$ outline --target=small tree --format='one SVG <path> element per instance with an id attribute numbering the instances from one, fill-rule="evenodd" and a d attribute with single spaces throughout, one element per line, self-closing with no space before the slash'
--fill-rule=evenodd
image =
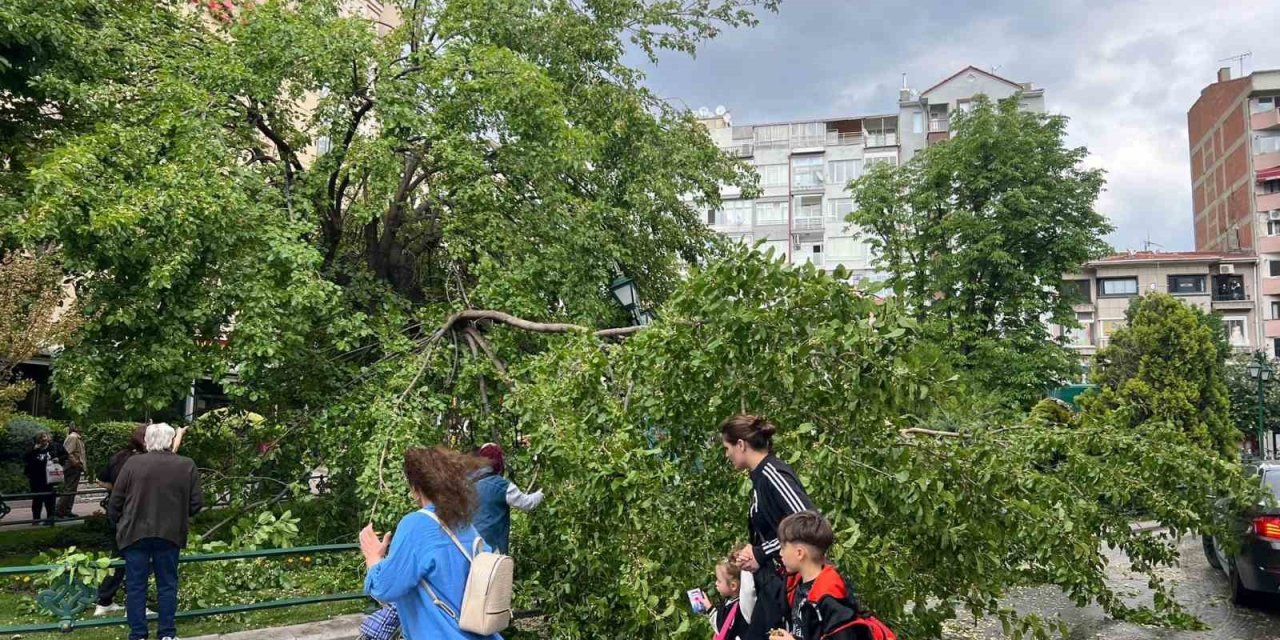
<path id="1" fill-rule="evenodd" d="M 1230 350 L 1219 318 L 1166 294 L 1154 293 L 1133 299 L 1126 313 L 1126 326 L 1113 333 L 1110 344 L 1097 355 L 1097 382 L 1103 387 L 1095 408 L 1123 409 L 1134 426 L 1150 421 L 1165 421 L 1177 425 L 1195 443 L 1229 456 L 1238 447 L 1239 433 L 1232 425 L 1225 363 Z"/>
<path id="2" fill-rule="evenodd" d="M 1226 376 L 1225 381 L 1228 391 L 1230 405 L 1231 423 L 1242 433 L 1252 437 L 1257 431 L 1257 410 L 1258 396 L 1257 381 L 1249 376 L 1246 366 L 1253 361 L 1266 361 L 1266 355 L 1260 351 L 1254 353 L 1237 355 L 1227 361 L 1225 369 Z M 1264 426 L 1269 430 L 1280 428 L 1280 385 L 1272 383 L 1263 385 L 1263 408 Z"/>
<path id="3" fill-rule="evenodd" d="M 18 376 L 17 366 L 35 356 L 41 349 L 65 344 L 80 324 L 79 311 L 67 300 L 62 283 L 62 274 L 55 255 L 47 252 L 33 253 L 11 252 L 0 257 L 0 425 L 6 422 L 15 404 L 28 394 L 32 384 Z"/>
<path id="4" fill-rule="evenodd" d="M 1075 325 L 1070 300 L 1055 293 L 1061 276 L 1106 250 L 1102 237 L 1112 227 L 1093 207 L 1103 184 L 1102 171 L 1083 167 L 1086 149 L 1065 147 L 1065 117 L 1021 111 L 1016 98 L 995 103 L 979 98 L 970 114 L 957 114 L 950 141 L 929 147 L 901 168 L 879 167 L 850 185 L 859 208 L 849 219 L 870 235 L 879 268 L 888 272 L 891 285 L 904 297 L 929 334 L 961 357 L 962 366 L 978 386 L 1030 404 L 1050 385 L 1068 378 L 1078 365 L 1074 356 L 1049 335 L 1045 320 L 1062 325 Z"/>

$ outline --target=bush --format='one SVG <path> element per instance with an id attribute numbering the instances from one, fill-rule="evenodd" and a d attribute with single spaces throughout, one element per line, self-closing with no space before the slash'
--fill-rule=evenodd
<path id="1" fill-rule="evenodd" d="M 106 465 L 115 453 L 127 447 L 129 443 L 130 436 L 138 424 L 131 422 L 101 422 L 88 425 L 83 428 L 82 435 L 85 443 L 87 459 L 87 472 L 96 475 L 100 468 Z"/>
<path id="2" fill-rule="evenodd" d="M 19 414 L 9 419 L 4 428 L 3 439 L 0 443 L 0 461 L 20 461 L 22 457 L 31 447 L 35 436 L 42 431 L 51 433 L 57 439 L 66 433 L 65 425 L 55 420 L 40 418 L 24 414 Z"/>

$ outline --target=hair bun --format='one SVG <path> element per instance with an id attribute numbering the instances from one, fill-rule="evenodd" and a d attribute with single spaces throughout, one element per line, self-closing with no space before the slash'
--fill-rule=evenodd
<path id="1" fill-rule="evenodd" d="M 771 423 L 763 418 L 758 418 L 758 429 L 760 433 L 766 437 L 772 437 L 776 431 L 776 427 Z"/>

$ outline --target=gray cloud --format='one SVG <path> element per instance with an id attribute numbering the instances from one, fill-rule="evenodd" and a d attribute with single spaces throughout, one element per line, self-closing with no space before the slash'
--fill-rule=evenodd
<path id="1" fill-rule="evenodd" d="M 1049 110 L 1070 116 L 1069 143 L 1089 148 L 1091 165 L 1106 169 L 1109 183 L 1097 206 L 1117 228 L 1108 239 L 1118 248 L 1140 248 L 1147 239 L 1169 250 L 1191 250 L 1193 243 L 1186 113 L 1203 87 L 1212 80 L 1222 58 L 1251 50 L 1253 55 L 1244 70 L 1280 68 L 1280 3 L 1273 0 L 1176 0 L 1131 2 L 1094 0 L 959 2 L 927 0 L 906 5 L 891 1 L 785 0 L 778 15 L 766 14 L 760 28 L 727 33 L 702 49 L 696 58 L 669 56 L 647 70 L 650 84 L 660 96 L 681 98 L 689 107 L 726 105 L 740 124 L 824 116 L 894 112 L 902 73 L 913 88 L 924 89 L 969 64 L 1045 88 Z"/>

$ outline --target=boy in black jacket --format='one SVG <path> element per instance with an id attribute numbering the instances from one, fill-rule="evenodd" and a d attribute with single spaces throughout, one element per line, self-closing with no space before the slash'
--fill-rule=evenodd
<path id="1" fill-rule="evenodd" d="M 780 557 L 789 574 L 786 581 L 787 600 L 789 612 L 786 628 L 770 631 L 770 640 L 893 640 L 892 633 L 877 621 L 860 615 L 856 597 L 833 566 L 827 563 L 826 554 L 834 540 L 833 530 L 824 517 L 812 510 L 787 516 L 778 526 L 778 535 L 781 546 Z"/>

